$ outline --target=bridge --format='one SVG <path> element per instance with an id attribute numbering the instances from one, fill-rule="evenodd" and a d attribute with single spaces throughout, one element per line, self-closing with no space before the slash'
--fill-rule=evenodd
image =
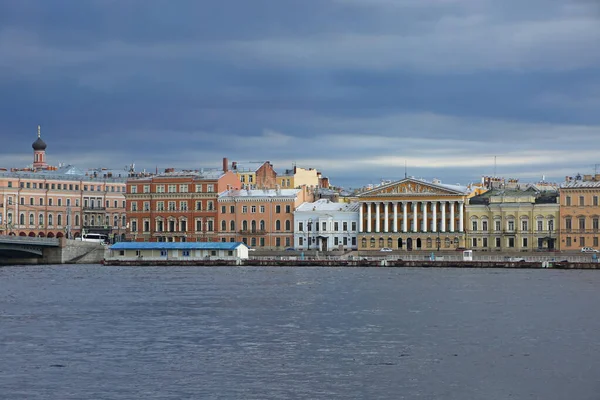
<path id="1" fill-rule="evenodd" d="M 99 243 L 85 242 L 63 238 L 22 237 L 9 235 L 0 235 L 0 264 L 44 264 L 83 263 L 96 263 L 101 261 L 104 257 L 105 247 Z"/>

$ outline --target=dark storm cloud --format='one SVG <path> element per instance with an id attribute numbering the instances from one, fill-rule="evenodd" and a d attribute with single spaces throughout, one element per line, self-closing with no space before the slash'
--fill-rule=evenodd
<path id="1" fill-rule="evenodd" d="M 218 166 L 220 157 L 241 160 L 271 160 L 280 170 L 294 163 L 320 168 L 334 180 L 350 185 L 403 176 L 404 160 L 413 166 L 413 175 L 465 181 L 491 172 L 494 154 L 505 172 L 528 179 L 543 175 L 559 178 L 568 170 L 582 170 L 597 161 L 596 155 L 573 142 L 600 138 L 600 28 L 598 6 L 595 2 L 542 0 L 519 1 L 431 0 L 311 0 L 131 1 L 0 1 L 0 110 L 1 166 L 30 158 L 29 149 L 39 122 L 48 145 L 48 159 L 90 166 L 135 163 L 141 168 Z"/>

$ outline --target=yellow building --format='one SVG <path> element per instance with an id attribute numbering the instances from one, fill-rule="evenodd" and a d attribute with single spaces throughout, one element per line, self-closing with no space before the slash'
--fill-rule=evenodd
<path id="1" fill-rule="evenodd" d="M 560 187 L 560 250 L 563 251 L 575 250 L 579 251 L 584 247 L 588 247 L 599 248 L 600 225 L 600 207 L 599 203 L 600 193 L 600 174 L 598 175 L 589 175 L 579 176 L 573 179 L 569 179 Z"/>
<path id="2" fill-rule="evenodd" d="M 305 186 L 309 188 L 314 188 L 319 187 L 319 174 L 317 170 L 312 168 L 305 169 L 300 167 L 294 166 L 293 169 L 287 169 L 282 173 L 277 175 L 277 184 L 282 188 L 298 188 L 302 186 Z"/>
<path id="3" fill-rule="evenodd" d="M 466 247 L 473 250 L 488 251 L 518 251 L 555 250 L 558 237 L 555 224 L 559 217 L 558 191 L 554 190 L 539 191 L 535 186 L 527 186 L 522 189 L 516 185 L 508 189 L 495 188 L 477 196 L 470 198 L 466 207 Z"/>
<path id="4" fill-rule="evenodd" d="M 359 223 L 358 244 L 359 250 L 378 250 L 385 248 L 410 251 L 415 250 L 449 250 L 464 246 L 464 207 L 468 193 L 468 188 L 460 186 L 443 184 L 439 181 L 429 182 L 412 178 L 405 179 L 380 186 L 359 194 Z"/>

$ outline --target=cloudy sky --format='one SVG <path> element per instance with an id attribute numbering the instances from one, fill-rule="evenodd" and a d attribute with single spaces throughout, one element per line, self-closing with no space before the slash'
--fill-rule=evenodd
<path id="1" fill-rule="evenodd" d="M 409 175 L 451 183 L 478 181 L 481 175 L 492 174 L 529 181 L 545 178 L 558 180 L 575 173 L 591 173 L 600 159 L 600 2 L 594 0 L 84 0 L 2 0 L 0 4 L 0 167 L 24 166 L 32 162 L 31 144 L 36 138 L 36 124 L 41 124 L 49 162 L 73 163 L 81 167 L 121 167 L 133 162 L 137 169 L 219 167 L 222 157 L 240 161 L 269 160 L 280 170 L 296 165 L 319 168 L 336 184 L 349 187 L 403 177 L 406 162 Z"/>

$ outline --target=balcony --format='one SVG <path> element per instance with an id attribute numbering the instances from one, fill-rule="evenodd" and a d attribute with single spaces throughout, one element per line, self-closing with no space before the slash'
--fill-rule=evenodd
<path id="1" fill-rule="evenodd" d="M 106 211 L 106 207 L 96 206 L 84 206 L 83 209 L 84 212 L 104 212 Z"/>

